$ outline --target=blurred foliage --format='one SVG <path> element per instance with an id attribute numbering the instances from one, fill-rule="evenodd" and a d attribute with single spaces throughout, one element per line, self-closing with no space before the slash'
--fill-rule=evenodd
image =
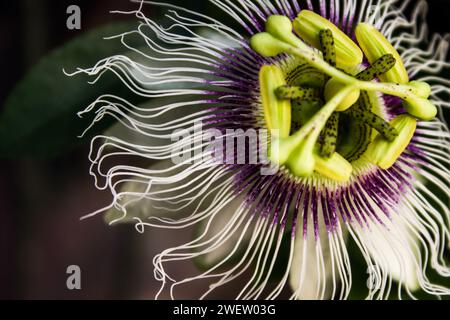
<path id="1" fill-rule="evenodd" d="M 66 76 L 63 71 L 71 72 L 80 67 L 85 68 L 94 66 L 96 62 L 111 55 L 124 53 L 125 48 L 119 39 L 102 40 L 103 37 L 116 35 L 134 29 L 138 23 L 134 21 L 114 24 L 98 28 L 86 33 L 47 55 L 36 66 L 31 69 L 6 100 L 3 112 L 0 117 L 0 155 L 9 157 L 36 156 L 42 157 L 56 155 L 70 150 L 78 145 L 87 143 L 94 134 L 104 131 L 112 123 L 104 120 L 96 126 L 82 139 L 78 138 L 91 122 L 93 114 L 79 119 L 76 114 L 94 101 L 100 94 L 113 93 L 137 103 L 137 97 L 125 87 L 119 79 L 111 74 L 105 74 L 99 82 L 94 85 L 87 83 L 91 79 L 86 75 Z M 138 36 L 129 36 L 126 41 L 131 45 L 138 45 L 141 40 Z"/>
<path id="2" fill-rule="evenodd" d="M 6 100 L 0 115 L 0 157 L 19 158 L 24 156 L 43 158 L 57 156 L 72 150 L 78 146 L 87 144 L 92 137 L 99 133 L 104 132 L 116 120 L 110 117 L 100 122 L 89 131 L 83 138 L 78 138 L 89 125 L 95 116 L 94 112 L 84 115 L 82 119 L 78 118 L 77 113 L 86 107 L 102 94 L 114 94 L 136 104 L 145 100 L 130 91 L 115 75 L 110 72 L 105 73 L 100 80 L 94 85 L 89 84 L 93 79 L 83 73 L 72 77 L 65 76 L 63 69 L 70 73 L 79 68 L 88 68 L 93 66 L 100 60 L 112 55 L 125 54 L 127 50 L 120 41 L 120 39 L 102 40 L 102 38 L 119 34 L 135 29 L 138 21 L 134 20 L 129 22 L 116 23 L 95 29 L 85 33 L 45 56 L 37 65 L 33 67 L 17 85 Z M 171 4 L 201 13 L 206 13 L 216 18 L 223 18 L 224 13 L 219 10 L 209 1 L 201 1 L 189 4 L 178 0 L 171 0 Z M 143 39 L 136 35 L 127 36 L 127 42 L 130 46 L 138 47 L 143 45 Z M 159 7 L 160 11 L 168 9 Z"/>

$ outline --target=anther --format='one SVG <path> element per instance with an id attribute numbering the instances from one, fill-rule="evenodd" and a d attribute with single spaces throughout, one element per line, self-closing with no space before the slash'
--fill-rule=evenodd
<path id="1" fill-rule="evenodd" d="M 375 114 L 369 111 L 364 111 L 356 108 L 352 108 L 344 112 L 355 120 L 364 124 L 368 125 L 377 131 L 382 135 L 389 141 L 393 141 L 398 135 L 398 131 L 396 129 L 383 119 Z"/>
<path id="2" fill-rule="evenodd" d="M 320 155 L 325 158 L 329 158 L 335 153 L 337 145 L 338 132 L 339 124 L 339 113 L 333 113 L 328 120 L 322 133 L 323 138 L 321 142 Z"/>
<path id="3" fill-rule="evenodd" d="M 277 88 L 275 92 L 276 96 L 280 99 L 303 100 L 314 101 L 319 99 L 319 93 L 317 89 L 309 88 L 300 88 L 302 87 L 284 85 Z"/>
<path id="4" fill-rule="evenodd" d="M 321 49 L 319 34 L 323 29 L 328 29 L 332 32 L 335 44 L 336 52 L 336 62 L 339 67 L 352 67 L 361 63 L 363 59 L 363 54 L 360 48 L 343 32 L 335 25 L 331 22 L 312 11 L 308 10 L 301 10 L 299 14 L 293 23 L 295 32 L 306 42 L 317 49 Z"/>
<path id="5" fill-rule="evenodd" d="M 322 138 L 320 150 L 320 155 L 325 158 L 330 158 L 336 150 L 337 144 L 338 133 L 339 123 L 339 115 L 335 112 L 328 120 L 322 133 Z M 324 29 L 319 32 L 319 36 L 320 44 L 322 49 L 324 60 L 332 66 L 336 66 L 336 51 L 334 39 L 332 31 L 329 29 Z"/>
<path id="6" fill-rule="evenodd" d="M 355 32 L 358 43 L 368 59 L 370 63 L 374 63 L 384 55 L 391 54 L 396 61 L 395 66 L 379 77 L 384 82 L 391 82 L 405 84 L 409 82 L 409 76 L 398 52 L 380 31 L 379 31 L 372 25 L 365 23 L 359 23 Z"/>
<path id="7" fill-rule="evenodd" d="M 333 66 L 336 66 L 336 51 L 334 39 L 332 31 L 329 29 L 324 29 L 319 32 L 319 38 L 324 60 L 328 63 Z"/>
<path id="8" fill-rule="evenodd" d="M 370 146 L 367 155 L 371 162 L 386 170 L 393 166 L 397 160 L 406 149 L 410 143 L 414 135 L 417 125 L 416 119 L 407 114 L 398 116 L 390 124 L 398 130 L 399 134 L 394 140 L 390 142 L 380 136 L 375 139 Z"/>
<path id="9" fill-rule="evenodd" d="M 363 81 L 371 81 L 380 76 L 384 74 L 393 68 L 396 63 L 396 60 L 392 54 L 384 55 L 367 68 L 356 75 L 356 78 Z"/>

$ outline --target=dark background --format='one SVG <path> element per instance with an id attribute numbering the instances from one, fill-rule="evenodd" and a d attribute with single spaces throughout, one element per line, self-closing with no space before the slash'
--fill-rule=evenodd
<path id="1" fill-rule="evenodd" d="M 65 155 L 50 159 L 23 158 L 18 160 L 0 159 L 0 298 L 46 299 L 51 298 L 65 299 L 80 298 L 96 299 L 143 298 L 153 298 L 157 285 L 153 278 L 152 256 L 162 248 L 170 246 L 174 238 L 166 233 L 152 231 L 140 236 L 130 225 L 109 228 L 99 217 L 82 222 L 78 218 L 108 203 L 110 199 L 109 195 L 96 190 L 88 173 L 88 145 Z M 125 0 L 17 0 L 0 2 L 0 106 L 14 86 L 43 55 L 89 29 L 122 19 L 120 15 L 110 15 L 109 10 L 133 10 L 137 5 Z M 450 1 L 429 0 L 429 25 L 432 32 L 445 33 L 449 31 Z M 80 265 L 82 272 L 82 291 L 70 291 L 66 289 L 66 267 L 72 264 Z M 73 3 L 79 5 L 82 12 L 82 31 L 71 31 L 66 28 L 66 8 Z M 182 1 L 168 0 L 169 2 L 195 8 L 198 12 L 214 10 L 203 0 L 197 0 L 187 3 Z M 191 287 L 191 291 L 181 291 L 179 298 L 191 298 L 197 296 Z M 158 9 L 149 9 L 145 11 L 150 17 L 160 15 Z"/>

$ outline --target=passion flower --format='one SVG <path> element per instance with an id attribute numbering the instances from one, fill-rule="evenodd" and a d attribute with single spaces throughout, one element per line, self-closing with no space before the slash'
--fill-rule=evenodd
<path id="1" fill-rule="evenodd" d="M 133 221 L 142 233 L 149 227 L 180 229 L 194 227 L 196 236 L 191 241 L 163 251 L 154 258 L 155 277 L 162 284 L 158 296 L 166 292 L 174 299 L 177 286 L 192 283 L 207 284 L 202 298 L 226 285 L 235 290 L 235 299 L 275 298 L 290 285 L 292 299 L 348 298 L 353 283 L 349 243 L 353 242 L 379 281 L 379 286 L 368 288 L 368 298 L 388 298 L 394 279 L 398 284 L 398 293 L 414 297 L 414 291 L 420 289 L 432 295 L 449 295 L 449 289 L 431 282 L 426 273 L 431 269 L 440 276 L 449 277 L 450 270 L 443 254 L 449 242 L 449 220 L 448 197 L 450 133 L 436 111 L 448 104 L 448 81 L 440 78 L 439 73 L 450 65 L 445 61 L 448 44 L 446 39 L 436 35 L 423 51 L 427 39 L 418 20 L 424 7 L 419 5 L 411 19 L 404 17 L 402 1 L 371 1 L 356 5 L 354 0 L 328 1 L 286 1 L 257 1 L 211 0 L 243 27 L 239 30 L 201 14 L 171 6 L 168 17 L 174 21 L 173 27 L 162 27 L 143 14 L 145 0 L 134 13 L 141 23 L 138 29 L 119 36 L 125 44 L 128 34 L 142 35 L 149 48 L 131 48 L 137 56 L 113 56 L 101 61 L 92 68 L 80 71 L 96 77 L 112 70 L 138 95 L 151 99 L 148 104 L 137 106 L 111 94 L 100 97 L 84 111 L 97 113 L 93 125 L 108 115 L 119 119 L 121 130 L 116 129 L 95 138 L 92 143 L 92 172 L 100 189 L 109 189 L 113 196 L 113 204 L 96 213 L 108 210 L 109 222 Z M 201 271 L 181 279 L 175 277 L 166 265 L 183 263 L 193 261 L 204 266 Z M 231 136 L 244 139 L 249 154 L 239 158 L 235 149 L 216 143 Z M 247 163 L 258 151 L 266 151 L 269 162 Z M 269 131 L 266 138 L 251 140 L 250 131 Z M 263 176 L 261 169 L 269 164 L 279 169 L 272 174 Z M 182 150 L 189 155 L 177 163 L 172 160 Z M 193 123 L 199 123 L 209 131 L 208 139 Z M 105 169 L 107 160 L 116 157 L 116 162 Z M 377 20 L 371 13 L 384 12 Z M 172 140 L 174 132 L 183 138 Z M 217 162 L 223 156 L 227 161 Z"/>

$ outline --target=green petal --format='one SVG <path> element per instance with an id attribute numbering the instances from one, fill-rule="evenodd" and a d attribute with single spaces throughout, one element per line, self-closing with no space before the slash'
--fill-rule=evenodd
<path id="1" fill-rule="evenodd" d="M 397 160 L 409 145 L 414 135 L 417 125 L 416 119 L 408 115 L 401 115 L 396 118 L 390 123 L 400 134 L 391 142 L 387 141 L 382 135 L 378 135 L 369 148 L 367 154 L 371 162 L 386 170 L 393 166 Z"/>
<path id="2" fill-rule="evenodd" d="M 398 52 L 381 32 L 371 25 L 366 23 L 359 23 L 355 32 L 358 43 L 369 61 L 372 64 L 385 55 L 390 54 L 395 58 L 396 64 L 389 71 L 384 74 L 379 76 L 382 81 L 387 82 L 393 82 L 403 84 L 409 83 L 409 77 L 402 60 Z"/>
<path id="3" fill-rule="evenodd" d="M 273 135 L 277 135 L 281 138 L 288 137 L 290 133 L 291 123 L 291 105 L 290 100 L 286 100 L 278 99 L 275 92 L 277 88 L 286 85 L 283 73 L 279 67 L 266 65 L 261 68 L 259 75 L 261 96 L 267 127 Z M 279 132 L 275 133 L 277 129 Z"/>
<path id="4" fill-rule="evenodd" d="M 317 14 L 309 10 L 302 10 L 294 21 L 294 31 L 307 43 L 320 50 L 321 48 L 320 37 L 319 35 L 321 30 L 328 29 L 332 31 L 336 52 L 336 62 L 338 66 L 345 67 L 352 67 L 361 64 L 363 60 L 363 54 L 361 50 L 350 38 L 331 22 Z"/>
<path id="5" fill-rule="evenodd" d="M 316 162 L 315 171 L 328 178 L 338 182 L 348 182 L 350 179 L 352 174 L 353 168 L 352 166 L 346 159 L 336 152 L 329 158 L 326 158 L 316 155 Z"/>

